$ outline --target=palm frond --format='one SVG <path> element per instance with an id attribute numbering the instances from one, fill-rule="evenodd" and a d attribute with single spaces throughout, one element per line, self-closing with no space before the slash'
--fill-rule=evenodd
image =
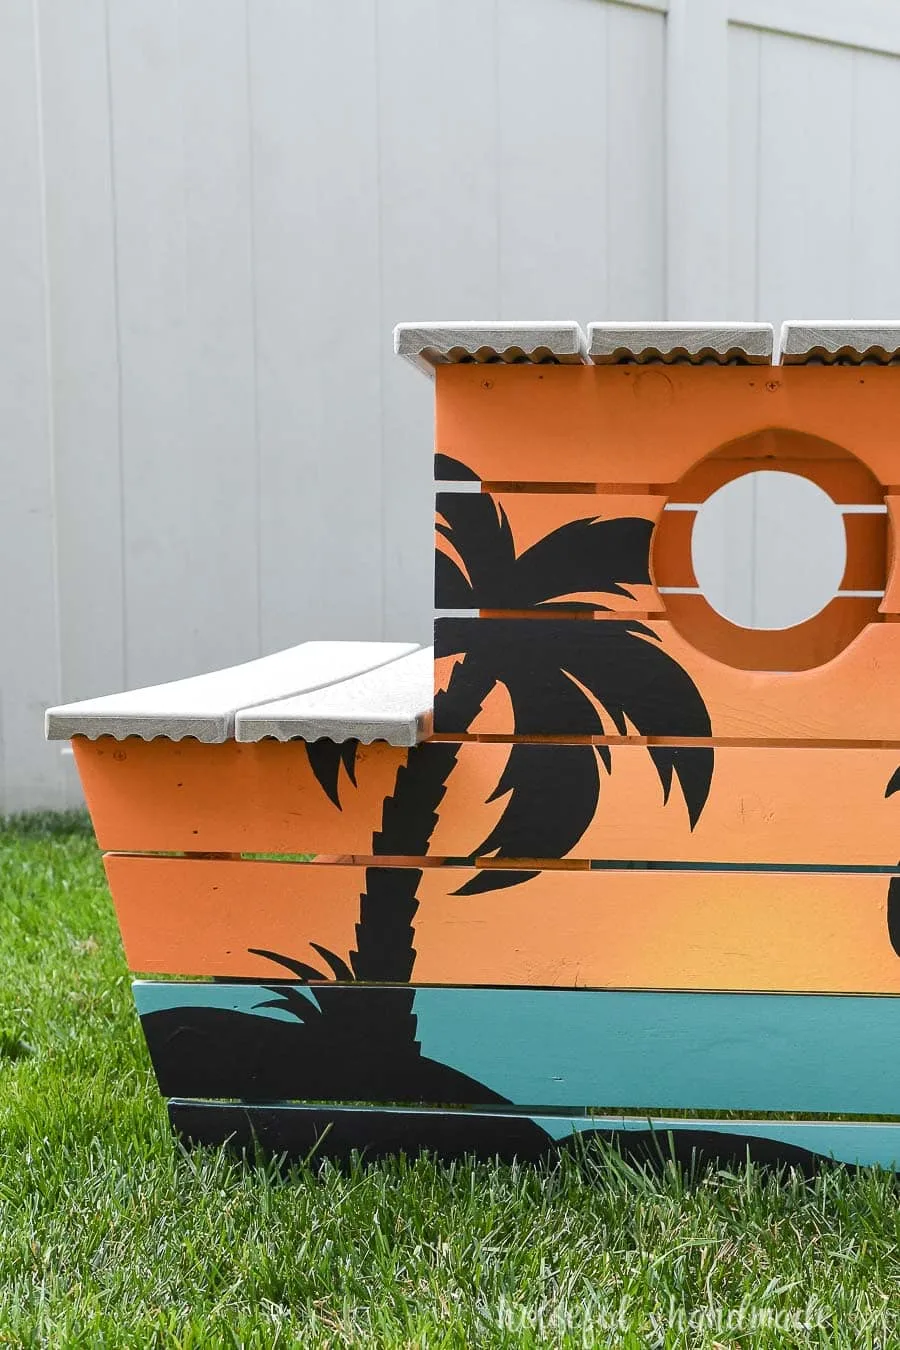
<path id="1" fill-rule="evenodd" d="M 353 982 L 354 974 L 345 961 L 336 954 L 317 942 L 310 941 L 310 945 L 323 959 L 329 967 L 336 981 L 341 982 Z"/>
<path id="2" fill-rule="evenodd" d="M 650 746 L 649 753 L 663 788 L 663 803 L 668 803 L 673 775 L 678 779 L 687 808 L 690 827 L 694 830 L 709 794 L 714 763 L 714 750 L 710 747 L 676 747 Z"/>
<path id="3" fill-rule="evenodd" d="M 482 608 L 508 608 L 515 607 L 507 598 L 511 591 L 511 578 L 515 565 L 515 544 L 506 514 L 489 494 L 468 494 L 438 493 L 436 510 L 447 524 L 438 529 L 453 545 L 470 579 L 470 598 L 465 607 Z"/>
<path id="4" fill-rule="evenodd" d="M 434 457 L 434 476 L 436 481 L 478 481 L 478 475 L 466 465 L 453 457 L 438 453 Z"/>
<path id="5" fill-rule="evenodd" d="M 556 597 L 599 592 L 615 596 L 632 597 L 627 585 L 650 584 L 649 557 L 652 522 L 644 518 L 626 517 L 613 519 L 581 518 L 567 523 L 544 536 L 517 558 L 513 571 L 515 594 L 509 605 L 510 609 L 542 606 Z"/>
<path id="6" fill-rule="evenodd" d="M 270 1008 L 291 1013 L 300 1023 L 309 1024 L 319 1021 L 323 1015 L 322 1009 L 303 994 L 296 988 L 289 985 L 275 986 L 266 986 L 268 992 L 277 995 L 274 999 L 253 1005 L 257 1009 Z"/>
<path id="7" fill-rule="evenodd" d="M 497 666 L 497 679 L 507 687 L 512 706 L 515 735 L 568 734 L 598 736 L 606 734 L 600 712 L 585 694 L 561 668 L 554 643 L 533 643 L 527 656 L 517 650 L 509 652 L 512 659 L 502 659 Z M 552 709 L 552 727 L 548 726 L 548 714 Z"/>
<path id="8" fill-rule="evenodd" d="M 503 774 L 488 801 L 494 801 L 509 792 L 509 800 L 496 826 L 473 852 L 473 856 L 493 854 L 497 858 L 561 858 L 571 850 L 586 830 L 596 811 L 600 789 L 598 758 L 594 746 L 567 746 L 518 743 L 512 746 Z"/>
<path id="9" fill-rule="evenodd" d="M 641 736 L 698 738 L 711 736 L 711 722 L 702 696 L 688 673 L 662 649 L 654 632 L 640 623 L 606 621 L 596 624 L 568 624 L 566 628 L 591 629 L 590 633 L 561 633 L 556 655 L 561 665 L 591 693 L 610 716 L 620 733 L 625 735 L 629 721 Z M 712 747 L 691 746 L 687 747 L 650 747 L 649 752 L 663 789 L 664 799 L 668 801 L 673 775 L 679 780 L 693 830 L 706 802 L 713 774 L 714 754 Z"/>
<path id="10" fill-rule="evenodd" d="M 437 608 L 456 609 L 470 609 L 478 607 L 471 585 L 455 561 L 438 549 L 435 553 L 435 604 Z"/>
<path id="11" fill-rule="evenodd" d="M 303 982 L 308 983 L 327 980 L 327 976 L 308 964 L 293 958 L 265 949 L 257 949 L 251 948 L 247 950 L 252 954 L 259 955 L 284 967 L 296 975 Z M 309 944 L 315 947 L 317 944 Z"/>
<path id="12" fill-rule="evenodd" d="M 885 799 L 899 790 L 900 790 L 900 768 L 899 766 L 890 779 L 885 790 Z"/>
<path id="13" fill-rule="evenodd" d="M 356 787 L 356 778 L 355 773 L 356 757 L 359 746 L 359 740 L 349 740 L 341 743 L 341 759 L 346 773 L 352 785 Z"/>
<path id="14" fill-rule="evenodd" d="M 314 741 L 304 742 L 308 759 L 313 772 L 319 784 L 336 807 L 341 809 L 338 784 L 340 769 L 343 765 L 351 781 L 355 784 L 355 759 L 358 746 L 358 741 L 337 742 L 324 738 Z"/>
<path id="15" fill-rule="evenodd" d="M 889 881 L 887 904 L 887 919 L 889 939 L 896 954 L 900 957 L 900 877 L 896 876 Z"/>
<path id="16" fill-rule="evenodd" d="M 671 739 L 711 737 L 711 720 L 699 691 L 688 673 L 665 652 L 652 628 L 634 620 L 604 620 L 597 623 L 547 620 L 529 622 L 515 619 L 474 620 L 445 618 L 435 624 L 435 651 L 441 656 L 468 652 L 458 677 L 454 700 L 447 703 L 441 729 L 459 730 L 455 707 L 463 711 L 469 704 L 466 683 L 490 670 L 508 689 L 513 706 L 515 734 L 604 735 L 603 713 L 618 734 L 625 736 L 630 725 L 642 736 Z M 687 807 L 690 824 L 693 829 L 708 798 L 714 763 L 712 746 L 650 746 L 649 753 L 668 801 L 673 778 L 679 782 Z M 609 768 L 608 747 L 598 748 Z"/>
<path id="17" fill-rule="evenodd" d="M 490 495 L 441 493 L 437 497 L 438 531 L 452 543 L 470 580 L 464 607 L 499 609 L 524 609 L 547 606 L 557 602 L 567 608 L 606 609 L 602 603 L 574 600 L 563 602 L 559 598 L 587 593 L 632 597 L 627 586 L 650 583 L 649 556 L 652 521 L 637 517 L 606 519 L 586 516 L 557 527 L 516 557 L 515 543 L 505 511 Z M 437 591 L 443 608 L 455 607 L 448 598 L 459 579 L 440 561 Z"/>

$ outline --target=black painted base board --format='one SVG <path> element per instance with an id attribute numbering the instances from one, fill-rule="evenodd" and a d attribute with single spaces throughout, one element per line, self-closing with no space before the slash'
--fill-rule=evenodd
<path id="1" fill-rule="evenodd" d="M 427 1152 L 447 1161 L 466 1157 L 537 1162 L 597 1139 L 613 1145 L 628 1162 L 657 1167 L 670 1160 L 689 1168 L 710 1163 L 736 1167 L 749 1160 L 762 1165 L 790 1165 L 809 1174 L 829 1160 L 827 1123 L 822 1123 L 824 1152 L 741 1130 L 741 1121 L 717 1123 L 717 1129 L 704 1128 L 710 1122 L 686 1120 L 683 1125 L 667 1121 L 658 1130 L 635 1120 L 637 1128 L 620 1129 L 601 1118 L 595 1128 L 583 1118 L 569 1117 L 572 1124 L 559 1139 L 542 1126 L 550 1117 L 474 1112 L 311 1106 L 258 1106 L 189 1101 L 170 1101 L 169 1116 L 173 1128 L 185 1146 L 228 1146 L 236 1151 L 292 1159 L 347 1161 L 357 1153 L 370 1160 Z"/>

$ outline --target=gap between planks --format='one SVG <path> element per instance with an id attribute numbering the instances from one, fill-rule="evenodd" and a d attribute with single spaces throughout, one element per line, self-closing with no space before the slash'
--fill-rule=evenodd
<path id="1" fill-rule="evenodd" d="M 319 854 L 307 856 L 289 853 L 174 852 L 109 849 L 102 852 L 105 858 L 153 858 L 192 861 L 233 861 L 303 866 L 399 869 L 455 868 L 512 871 L 585 871 L 594 870 L 632 872 L 636 870 L 694 872 L 838 875 L 864 875 L 893 876 L 900 873 L 900 865 L 878 864 L 763 863 L 661 860 L 614 860 L 583 858 L 539 858 L 435 856 L 343 854 Z"/>

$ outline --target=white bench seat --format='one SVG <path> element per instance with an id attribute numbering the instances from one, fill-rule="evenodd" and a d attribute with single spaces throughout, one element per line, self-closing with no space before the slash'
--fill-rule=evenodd
<path id="1" fill-rule="evenodd" d="M 397 746 L 413 746 L 431 734 L 432 725 L 433 690 L 433 649 L 426 648 L 352 678 L 289 698 L 257 706 L 238 714 L 236 721 L 236 740 L 252 743 L 269 737 L 282 741 L 300 738 L 309 741 L 325 738 L 338 742 L 354 739 L 368 744 L 378 739 Z"/>
<path id="2" fill-rule="evenodd" d="M 330 686 L 392 663 L 418 650 L 417 643 L 333 641 L 312 641 L 254 661 L 186 679 L 51 708 L 46 712 L 45 733 L 49 740 L 67 740 L 77 735 L 93 739 L 103 736 L 180 740 L 191 736 L 204 743 L 220 743 L 234 737 L 236 717 L 243 710 Z"/>

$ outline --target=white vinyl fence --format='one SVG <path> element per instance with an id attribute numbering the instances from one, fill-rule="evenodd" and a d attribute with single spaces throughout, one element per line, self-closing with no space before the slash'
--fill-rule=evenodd
<path id="1" fill-rule="evenodd" d="M 313 637 L 427 638 L 431 598 L 431 388 L 391 354 L 392 324 L 410 319 L 760 319 L 900 316 L 900 174 L 895 142 L 900 108 L 900 3 L 892 0 L 662 0 L 179 0 L 3 0 L 0 20 L 0 812 L 79 800 L 70 761 L 41 740 L 46 705 L 231 664 Z"/>

